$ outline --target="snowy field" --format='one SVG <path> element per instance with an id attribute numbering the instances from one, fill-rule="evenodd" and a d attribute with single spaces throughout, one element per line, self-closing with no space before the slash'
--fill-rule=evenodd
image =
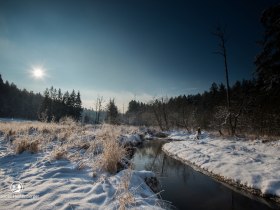
<path id="1" fill-rule="evenodd" d="M 31 122 L 31 120 L 22 119 L 18 118 L 0 118 L 0 122 Z"/>
<path id="2" fill-rule="evenodd" d="M 196 139 L 194 134 L 188 134 L 185 132 L 174 132 L 176 131 L 170 133 L 168 138 L 174 140 L 181 140 L 168 143 L 163 146 L 163 150 L 169 155 L 186 163 L 197 167 L 205 172 L 211 172 L 208 174 L 216 175 L 223 180 L 252 190 L 255 189 L 256 193 L 265 196 L 275 196 L 280 197 L 280 145 L 280 140 L 268 143 L 264 143 L 260 140 L 249 140 L 234 138 L 227 139 L 212 137 L 206 133 L 203 132 L 200 139 Z"/>
<path id="3" fill-rule="evenodd" d="M 0 187 L 1 191 L 0 198 L 0 209 L 75 209 L 123 209 L 124 207 L 135 209 L 162 209 L 160 206 L 160 201 L 155 194 L 146 183 L 145 179 L 156 176 L 151 172 L 147 171 L 136 171 L 129 169 L 125 169 L 115 173 L 110 173 L 105 170 L 99 169 L 101 159 L 104 158 L 99 150 L 101 149 L 97 142 L 101 135 L 107 136 L 108 130 L 102 131 L 102 128 L 86 127 L 80 127 L 76 129 L 75 125 L 58 125 L 22 123 L 12 124 L 11 131 L 7 127 L 8 123 L 0 123 Z M 39 151 L 35 153 L 28 151 L 17 153 L 15 149 L 16 144 L 24 140 L 26 138 L 32 142 L 39 142 Z M 141 140 L 138 134 L 132 129 L 128 129 L 125 134 L 119 137 L 119 142 L 132 142 L 132 144 L 138 144 Z M 125 128 L 120 128 L 117 132 L 123 132 Z"/>

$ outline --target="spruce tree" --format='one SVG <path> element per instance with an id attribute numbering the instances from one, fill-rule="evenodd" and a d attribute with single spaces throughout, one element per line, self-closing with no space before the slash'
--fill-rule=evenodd
<path id="1" fill-rule="evenodd" d="M 118 112 L 117 105 L 116 107 L 114 99 L 110 99 L 110 100 L 107 106 L 107 119 L 108 123 L 113 124 L 117 124 L 119 123 L 118 118 L 119 113 Z"/>
<path id="2" fill-rule="evenodd" d="M 82 108 L 82 104 L 80 96 L 80 92 L 78 90 L 78 93 L 77 93 L 74 105 L 75 111 L 75 117 L 73 117 L 77 120 L 79 120 L 81 117 Z"/>

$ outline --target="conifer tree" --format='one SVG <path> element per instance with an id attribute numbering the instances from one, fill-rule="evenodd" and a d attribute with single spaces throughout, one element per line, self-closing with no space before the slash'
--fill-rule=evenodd
<path id="1" fill-rule="evenodd" d="M 115 104 L 115 103 L 114 99 L 110 99 L 110 100 L 107 106 L 107 119 L 108 123 L 112 124 L 116 124 L 120 123 L 118 121 L 118 115 L 119 115 L 117 107 Z"/>

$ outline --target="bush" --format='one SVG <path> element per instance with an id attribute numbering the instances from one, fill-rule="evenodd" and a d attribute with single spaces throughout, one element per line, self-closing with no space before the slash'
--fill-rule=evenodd
<path id="1" fill-rule="evenodd" d="M 100 165 L 101 163 L 101 168 L 109 172 L 110 173 L 116 173 L 118 170 L 119 163 L 125 158 L 126 152 L 125 148 L 121 145 L 118 143 L 117 139 L 118 135 L 118 131 L 113 127 L 115 126 L 103 126 L 101 135 L 99 134 L 102 140 L 102 144 L 103 150 L 101 156 Z"/>
<path id="2" fill-rule="evenodd" d="M 37 153 L 39 150 L 39 141 L 35 140 L 37 141 L 32 141 L 28 139 L 24 139 L 20 140 L 21 139 L 17 139 L 14 141 L 15 147 L 15 151 L 17 154 L 21 154 L 22 152 L 27 151 L 33 153 Z"/>
<path id="3" fill-rule="evenodd" d="M 52 152 L 51 157 L 52 160 L 58 160 L 62 159 L 67 158 L 67 151 L 64 149 L 58 148 L 60 149 L 56 149 Z"/>

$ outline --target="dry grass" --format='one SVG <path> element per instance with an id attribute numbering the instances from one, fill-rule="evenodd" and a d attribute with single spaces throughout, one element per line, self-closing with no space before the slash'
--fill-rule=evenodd
<path id="1" fill-rule="evenodd" d="M 99 164 L 100 168 L 111 173 L 116 173 L 119 165 L 122 160 L 126 155 L 126 151 L 124 147 L 118 143 L 117 138 L 120 134 L 120 129 L 118 129 L 114 126 L 107 125 L 103 125 L 100 131 L 97 136 L 97 140 L 101 141 L 102 147 L 102 152 L 99 160 Z"/>
<path id="2" fill-rule="evenodd" d="M 33 153 L 37 153 L 39 150 L 39 141 L 37 140 L 34 141 L 30 139 L 19 139 L 19 138 L 14 141 L 15 147 L 15 151 L 17 154 L 21 154 L 22 152 L 27 151 Z"/>
<path id="3" fill-rule="evenodd" d="M 15 153 L 19 154 L 24 151 L 28 151 L 32 153 L 36 153 L 40 151 L 50 153 L 50 159 L 55 160 L 66 158 L 78 164 L 78 168 L 82 169 L 87 166 L 92 166 L 94 169 L 106 171 L 110 173 L 115 173 L 123 168 L 122 161 L 126 155 L 126 149 L 118 143 L 118 137 L 122 134 L 134 133 L 138 132 L 138 128 L 133 126 L 118 126 L 106 125 L 97 126 L 89 125 L 83 126 L 66 117 L 66 119 L 58 123 L 34 122 L 2 122 L 0 123 L 2 135 L 6 136 L 7 141 L 6 142 L 10 144 Z M 80 161 L 83 159 L 88 161 Z M 79 155 L 82 154 L 83 157 Z"/>
<path id="4" fill-rule="evenodd" d="M 118 186 L 116 194 L 116 197 L 119 203 L 119 210 L 124 210 L 128 208 L 133 206 L 136 202 L 135 196 L 133 192 L 129 189 L 132 172 L 131 168 L 130 170 L 126 170 L 126 172 L 122 178 L 119 185 Z"/>
<path id="5" fill-rule="evenodd" d="M 119 205 L 118 208 L 119 210 L 132 209 L 136 208 L 138 201 L 143 199 L 147 199 L 152 200 L 154 204 L 151 204 L 151 209 L 155 209 L 152 207 L 156 207 L 167 209 L 171 209 L 171 204 L 166 201 L 162 200 L 160 194 L 163 191 L 155 192 L 156 193 L 149 197 L 141 198 L 137 197 L 138 191 L 140 187 L 144 184 L 148 184 L 143 181 L 140 185 L 136 187 L 134 186 L 130 186 L 133 172 L 131 168 L 126 169 L 128 170 L 123 171 L 124 173 L 117 187 L 117 190 L 115 196 L 117 200 Z M 155 177 L 151 177 L 151 178 L 156 179 Z"/>
<path id="6" fill-rule="evenodd" d="M 76 169 L 81 170 L 87 167 L 93 167 L 93 175 L 97 176 L 100 171 L 106 171 L 113 174 L 127 166 L 123 163 L 126 156 L 126 149 L 119 143 L 118 138 L 120 135 L 127 134 L 131 134 L 139 132 L 139 128 L 132 126 L 117 126 L 107 125 L 97 126 L 89 125 L 83 126 L 74 122 L 67 118 L 63 121 L 59 123 L 29 122 L 14 122 L 4 123 L 0 122 L 1 136 L 9 136 L 9 141 L 5 141 L 14 151 L 17 154 L 27 151 L 33 153 L 42 152 L 46 152 L 50 160 L 55 160 L 66 159 L 72 162 L 76 165 Z M 123 210 L 132 207 L 137 204 L 136 192 L 130 189 L 131 169 L 122 177 L 117 191 L 116 198 L 119 204 L 119 209 Z"/>
<path id="7" fill-rule="evenodd" d="M 58 148 L 54 149 L 51 153 L 51 160 L 55 160 L 66 159 L 67 157 L 67 151 L 63 148 Z"/>

